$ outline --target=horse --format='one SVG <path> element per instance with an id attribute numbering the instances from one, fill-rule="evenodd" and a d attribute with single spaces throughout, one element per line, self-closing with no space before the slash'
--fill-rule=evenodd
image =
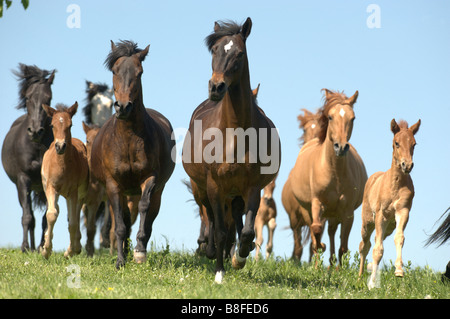
<path id="1" fill-rule="evenodd" d="M 102 83 L 95 83 L 88 81 L 86 81 L 87 104 L 83 108 L 83 112 L 86 124 L 90 125 L 92 124 L 96 125 L 100 127 L 111 117 L 113 108 L 113 92 L 106 84 Z"/>
<path id="2" fill-rule="evenodd" d="M 413 155 L 416 142 L 414 136 L 419 130 L 421 120 L 409 127 L 406 121 L 397 122 L 393 118 L 389 127 L 394 135 L 392 146 L 393 150 L 391 167 L 385 172 L 377 172 L 370 176 L 365 186 L 362 210 L 362 227 L 361 232 L 362 240 L 359 246 L 359 250 L 361 259 L 360 264 L 359 277 L 363 275 L 365 259 L 370 249 L 370 236 L 375 229 L 375 244 L 373 250 L 373 260 L 372 273 L 368 285 L 369 290 L 374 288 L 379 263 L 383 255 L 383 240 L 396 229 L 394 239 L 397 255 L 395 263 L 395 276 L 404 277 L 402 258 L 402 249 L 404 242 L 404 230 L 408 221 L 414 195 L 414 187 L 410 173 L 414 165 L 413 160 Z"/>
<path id="3" fill-rule="evenodd" d="M 278 173 L 281 156 L 279 149 L 280 142 L 274 124 L 258 106 L 250 88 L 250 79 L 246 45 L 246 41 L 250 33 L 252 25 L 252 19 L 248 18 L 242 25 L 232 22 L 215 22 L 214 30 L 206 39 L 207 46 L 212 55 L 212 76 L 209 82 L 209 98 L 200 104 L 192 114 L 187 135 L 184 141 L 182 160 L 184 169 L 190 178 L 193 188 L 197 188 L 199 201 L 206 207 L 209 223 L 209 238 L 206 254 L 209 259 L 216 257 L 215 282 L 222 283 L 224 274 L 224 252 L 229 235 L 225 223 L 226 214 L 232 214 L 238 236 L 238 242 L 232 258 L 232 265 L 236 270 L 244 267 L 248 255 L 254 248 L 253 240 L 255 236 L 254 224 L 260 201 L 261 191 Z M 260 151 L 266 148 L 271 150 L 270 159 L 264 163 L 256 155 L 255 145 Z M 249 134 L 240 139 L 245 145 L 236 145 L 237 135 L 232 133 L 245 131 Z M 203 137 L 205 133 L 212 139 L 211 132 L 216 136 L 212 147 L 204 138 L 198 138 L 198 133 Z M 231 136 L 224 144 L 223 138 L 226 132 Z M 245 225 L 242 220 L 242 214 L 246 214 Z M 251 137 L 260 142 L 252 144 Z M 271 162 L 269 168 L 264 164 Z M 232 241 L 237 236 L 234 232 Z M 249 143 L 244 142 L 248 137 Z"/>
<path id="4" fill-rule="evenodd" d="M 289 179 L 291 190 L 300 207 L 300 216 L 308 226 L 311 234 L 312 248 L 314 255 L 320 249 L 325 250 L 325 245 L 320 242 L 323 232 L 325 219 L 329 222 L 330 246 L 330 262 L 334 261 L 334 233 L 339 223 L 341 223 L 341 244 L 339 250 L 339 264 L 342 264 L 342 255 L 348 251 L 348 238 L 353 222 L 354 211 L 361 205 L 365 183 L 367 179 L 367 173 L 363 162 L 356 150 L 349 142 L 352 133 L 355 116 L 354 108 L 358 95 L 358 91 L 349 98 L 343 93 L 323 89 L 325 102 L 320 111 L 320 131 L 317 138 L 310 141 L 303 146 L 299 153 L 295 164 L 289 175 Z"/>
<path id="5" fill-rule="evenodd" d="M 93 243 L 96 231 L 96 223 L 99 213 L 95 214 L 95 210 L 97 207 L 101 210 L 106 213 L 105 218 L 108 222 L 104 224 L 101 235 L 103 238 L 100 244 L 108 242 L 110 250 L 110 254 L 112 254 L 115 248 L 115 236 L 114 232 L 115 222 L 113 213 L 108 204 L 102 207 L 101 203 L 107 203 L 107 197 L 105 187 L 90 174 L 88 193 L 85 200 L 85 207 L 87 238 L 86 248 L 88 256 L 92 256 L 94 252 L 94 245 Z M 84 131 L 86 135 L 86 145 L 89 168 L 91 169 L 91 165 L 90 161 L 92 149 L 92 144 L 100 129 L 100 127 L 94 124 L 88 125 L 83 121 L 82 123 Z M 137 218 L 137 208 L 139 197 L 137 196 L 127 196 L 128 203 L 124 208 L 128 208 L 131 220 L 131 225 L 133 225 Z"/>
<path id="6" fill-rule="evenodd" d="M 255 219 L 255 232 L 256 238 L 255 242 L 256 248 L 255 255 L 255 259 L 259 261 L 259 254 L 260 248 L 263 242 L 263 227 L 267 225 L 268 231 L 268 240 L 266 246 L 266 259 L 269 257 L 273 250 L 273 237 L 275 229 L 277 225 L 276 222 L 277 211 L 275 202 L 273 196 L 275 185 L 275 180 L 272 180 L 268 185 L 264 187 L 263 192 L 263 196 L 261 197 L 260 204 L 257 215 Z"/>
<path id="7" fill-rule="evenodd" d="M 195 201 L 198 206 L 198 210 L 201 222 L 200 228 L 200 232 L 199 236 L 197 240 L 198 247 L 196 253 L 200 255 L 204 255 L 205 254 L 209 236 L 209 223 L 205 206 L 201 204 L 200 200 L 198 197 L 198 189 L 192 187 L 192 182 L 183 181 L 189 191 L 193 196 Z M 230 213 L 225 218 L 225 224 L 229 234 L 235 234 L 235 227 L 233 219 Z M 232 246 L 234 243 L 235 238 L 231 236 L 227 236 L 227 244 L 225 249 L 227 257 L 231 256 L 232 252 Z M 252 90 L 253 97 L 256 99 L 259 92 L 260 83 L 256 88 Z"/>
<path id="8" fill-rule="evenodd" d="M 302 216 L 299 203 L 294 196 L 292 191 L 289 176 L 283 187 L 282 192 L 282 203 L 288 215 L 290 222 L 290 228 L 292 229 L 294 238 L 294 248 L 292 258 L 299 261 L 302 255 L 303 247 L 308 239 L 309 233 L 309 228 Z M 302 109 L 303 113 L 297 116 L 299 123 L 299 128 L 303 130 L 303 135 L 299 138 L 303 145 L 318 136 L 320 126 L 319 122 L 320 112 L 313 113 L 305 109 Z M 312 243 L 310 246 L 310 261 L 312 256 Z M 303 243 L 301 237 L 305 237 Z"/>
<path id="9" fill-rule="evenodd" d="M 22 208 L 22 216 L 23 238 L 21 246 L 22 251 L 35 250 L 35 238 L 34 234 L 35 220 L 33 208 L 45 208 L 46 204 L 45 194 L 41 183 L 41 167 L 43 155 L 53 141 L 53 135 L 50 125 L 51 120 L 42 108 L 42 104 L 50 104 L 52 97 L 51 86 L 54 80 L 56 70 L 49 71 L 41 69 L 34 65 L 19 64 L 19 70 L 12 73 L 19 79 L 19 94 L 20 102 L 16 108 L 28 112 L 14 121 L 4 140 L 2 148 L 2 163 L 5 171 L 10 180 L 16 185 L 20 204 Z M 43 215 L 42 228 L 46 229 L 46 219 Z"/>
<path id="10" fill-rule="evenodd" d="M 65 257 L 71 257 L 81 252 L 80 211 L 88 189 L 89 176 L 89 172 L 86 147 L 82 141 L 76 138 L 72 138 L 71 131 L 73 117 L 77 111 L 78 105 L 76 101 L 70 108 L 62 104 L 57 104 L 55 109 L 45 104 L 41 105 L 52 120 L 51 124 L 54 136 L 54 140 L 44 155 L 41 169 L 42 183 L 47 200 L 48 206 L 46 214 L 48 226 L 45 235 L 45 242 L 41 252 L 44 258 L 48 259 L 52 252 L 52 247 L 53 229 L 59 214 L 58 198 L 61 195 L 66 198 L 70 238 L 70 243 L 68 248 L 64 254 Z"/>
<path id="11" fill-rule="evenodd" d="M 142 64 L 149 51 L 149 44 L 143 51 L 133 41 L 121 41 L 116 44 L 111 40 L 111 50 L 105 61 L 105 65 L 113 74 L 113 84 L 115 96 L 115 101 L 114 105 L 115 113 L 100 129 L 93 142 L 90 161 L 92 174 L 105 188 L 114 215 L 118 257 L 116 263 L 117 270 L 126 264 L 125 257 L 128 253 L 128 240 L 131 224 L 130 217 L 125 215 L 126 195 L 139 196 L 138 210 L 140 217 L 140 223 L 137 235 L 137 244 L 134 251 L 134 259 L 138 264 L 146 261 L 146 247 L 152 231 L 152 225 L 159 212 L 163 190 L 173 172 L 175 164 L 171 157 L 171 153 L 175 148 L 175 141 L 170 138 L 173 132 L 171 124 L 163 115 L 152 109 L 146 109 L 143 102 L 143 93 L 141 79 L 143 72 Z"/>

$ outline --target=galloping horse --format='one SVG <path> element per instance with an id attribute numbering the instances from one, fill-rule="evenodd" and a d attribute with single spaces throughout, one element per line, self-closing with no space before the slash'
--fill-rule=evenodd
<path id="1" fill-rule="evenodd" d="M 41 253 L 46 259 L 51 255 L 52 249 L 53 228 L 58 217 L 59 213 L 58 199 L 60 195 L 66 198 L 70 238 L 70 244 L 63 256 L 70 257 L 81 252 L 80 212 L 82 204 L 87 193 L 89 178 L 89 171 L 87 157 L 87 151 L 83 142 L 71 136 L 72 118 L 76 112 L 79 104 L 76 102 L 69 108 L 61 104 L 56 105 L 56 110 L 45 104 L 43 104 L 44 111 L 53 119 L 51 123 L 55 140 L 54 141 L 44 155 L 41 169 L 42 183 L 47 200 L 48 206 L 46 214 L 48 226 L 45 236 L 45 242 Z"/>
<path id="2" fill-rule="evenodd" d="M 261 199 L 260 204 L 257 215 L 255 219 L 255 230 L 256 238 L 255 242 L 256 248 L 255 255 L 255 259 L 259 261 L 259 254 L 260 248 L 263 242 L 263 227 L 267 225 L 268 231 L 268 240 L 266 246 L 266 260 L 272 252 L 273 248 L 273 237 L 276 226 L 276 221 L 277 211 L 275 202 L 273 196 L 275 185 L 275 180 L 272 180 L 268 185 L 264 187 L 263 191 L 263 195 Z"/>
<path id="3" fill-rule="evenodd" d="M 290 223 L 290 228 L 292 229 L 294 238 L 294 248 L 292 256 L 295 260 L 300 260 L 303 252 L 303 246 L 309 238 L 305 238 L 303 243 L 302 240 L 302 231 L 305 227 L 308 231 L 309 228 L 300 211 L 300 204 L 294 196 L 292 191 L 289 176 L 283 187 L 282 192 L 282 203 L 289 217 Z M 314 113 L 302 108 L 304 115 L 299 114 L 297 118 L 300 123 L 298 127 L 304 131 L 300 139 L 300 141 L 304 144 L 317 137 L 320 130 L 319 117 L 320 119 L 320 112 Z M 312 256 L 312 244 L 310 247 L 310 260 Z M 309 232 L 305 232 L 304 237 L 309 236 Z"/>
<path id="4" fill-rule="evenodd" d="M 104 63 L 113 74 L 113 83 L 115 95 L 115 114 L 101 128 L 94 140 L 91 153 L 91 174 L 105 186 L 107 195 L 114 213 L 118 255 L 116 269 L 125 265 L 125 257 L 128 252 L 128 240 L 131 224 L 130 217 L 125 215 L 126 195 L 140 195 L 139 207 L 140 223 L 134 257 L 136 262 L 141 263 L 145 261 L 147 244 L 151 234 L 153 222 L 159 212 L 163 190 L 174 169 L 175 164 L 171 157 L 171 153 L 175 146 L 175 141 L 171 139 L 172 127 L 169 121 L 161 114 L 154 110 L 145 108 L 143 101 L 141 78 L 143 72 L 142 63 L 148 53 L 149 45 L 144 50 L 138 49 L 137 44 L 130 41 L 122 41 L 116 44 L 111 41 L 111 51 Z"/>
<path id="5" fill-rule="evenodd" d="M 42 104 L 50 104 L 52 97 L 51 87 L 56 71 L 50 71 L 42 70 L 35 66 L 19 64 L 19 71 L 13 73 L 18 77 L 20 102 L 17 108 L 26 110 L 28 112 L 15 120 L 5 138 L 2 148 L 2 163 L 6 173 L 10 179 L 16 186 L 21 207 L 23 211 L 22 220 L 23 232 L 22 251 L 35 250 L 35 238 L 34 234 L 35 222 L 32 206 L 45 207 L 46 201 L 41 179 L 41 167 L 43 155 L 53 141 L 53 134 L 50 126 L 51 120 L 42 108 Z M 46 226 L 45 216 L 43 216 L 43 232 Z M 30 243 L 28 240 L 29 233 Z"/>
<path id="6" fill-rule="evenodd" d="M 383 255 L 383 240 L 396 229 L 394 240 L 398 257 L 395 262 L 395 276 L 403 278 L 402 259 L 402 249 L 404 242 L 404 230 L 408 221 L 414 195 L 414 188 L 410 173 L 413 167 L 413 153 L 416 142 L 414 136 L 418 132 L 421 122 L 420 118 L 417 123 L 408 128 L 408 124 L 404 121 L 397 123 L 394 118 L 391 122 L 391 130 L 394 135 L 393 142 L 393 152 L 391 168 L 385 172 L 376 172 L 368 179 L 365 187 L 362 211 L 362 239 L 359 248 L 361 258 L 359 276 L 363 275 L 365 259 L 370 248 L 370 236 L 375 228 L 375 243 L 373 251 L 373 268 L 368 286 L 369 290 L 374 287 L 379 263 Z"/>
<path id="7" fill-rule="evenodd" d="M 339 261 L 342 262 L 342 256 L 348 249 L 348 238 L 352 226 L 354 210 L 361 205 L 367 175 L 363 162 L 354 148 L 349 142 L 352 132 L 355 115 L 353 108 L 358 96 L 358 90 L 352 97 L 348 98 L 343 93 L 333 92 L 325 89 L 325 103 L 321 110 L 320 125 L 320 131 L 317 139 L 313 139 L 304 145 L 300 151 L 294 167 L 290 172 L 289 179 L 291 190 L 299 204 L 301 217 L 310 228 L 313 252 L 316 253 L 319 248 L 325 249 L 325 245 L 320 242 L 322 236 L 325 219 L 329 221 L 329 228 L 336 230 L 337 224 L 341 222 L 341 245 L 339 251 Z M 334 232 L 330 238 L 330 261 L 334 259 Z"/>
<path id="8" fill-rule="evenodd" d="M 274 125 L 257 105 L 251 90 L 248 62 L 245 42 L 250 33 L 252 24 L 249 17 L 242 26 L 232 22 L 215 22 L 214 31 L 205 39 L 212 56 L 213 75 L 209 82 L 209 98 L 199 105 L 193 113 L 183 148 L 183 165 L 191 180 L 192 186 L 198 190 L 199 201 L 206 207 L 209 223 L 209 238 L 206 254 L 210 259 L 216 257 L 215 282 L 222 283 L 224 272 L 223 257 L 227 239 L 227 230 L 224 217 L 231 211 L 239 238 L 232 261 L 233 268 L 242 268 L 245 264 L 246 258 L 254 246 L 253 240 L 255 236 L 254 224 L 260 201 L 260 192 L 277 174 L 281 155 L 279 151 L 279 139 Z M 232 135 L 230 140 L 223 141 L 225 132 L 244 130 L 258 140 L 242 145 L 236 145 L 237 135 Z M 261 159 L 256 159 L 255 145 L 260 151 L 266 147 L 271 151 L 271 157 L 276 157 L 268 170 L 262 173 L 262 169 L 267 168 Z M 214 140 L 214 151 L 204 138 L 199 138 L 196 133 L 208 135 L 212 133 L 217 134 Z M 212 158 L 202 156 L 209 151 Z M 246 217 L 244 226 L 242 218 L 244 212 Z M 276 148 L 276 152 L 272 150 L 272 146 Z M 244 138 L 250 140 L 250 135 Z M 197 128 L 200 122 L 201 128 Z M 196 157 L 200 153 L 200 158 Z"/>

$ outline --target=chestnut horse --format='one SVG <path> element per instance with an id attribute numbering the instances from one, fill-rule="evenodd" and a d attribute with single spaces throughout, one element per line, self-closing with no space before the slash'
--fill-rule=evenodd
<path id="1" fill-rule="evenodd" d="M 169 121 L 161 113 L 144 107 L 141 79 L 143 72 L 142 63 L 148 53 L 149 45 L 143 50 L 138 48 L 136 43 L 129 41 L 121 41 L 116 44 L 111 41 L 111 51 L 104 63 L 113 74 L 113 84 L 116 102 L 114 103 L 115 113 L 101 128 L 94 140 L 91 153 L 91 172 L 96 179 L 106 187 L 106 192 L 114 214 L 118 256 L 116 264 L 116 269 L 125 265 L 131 224 L 130 217 L 126 214 L 127 196 L 140 196 L 138 207 L 140 218 L 139 230 L 137 234 L 137 244 L 134 251 L 134 260 L 139 263 L 145 262 L 147 244 L 151 234 L 153 222 L 159 212 L 163 190 L 166 183 L 172 174 L 175 164 L 171 157 L 171 153 L 175 146 L 175 141 L 171 139 L 173 130 Z"/>
<path id="2" fill-rule="evenodd" d="M 269 257 L 273 250 L 273 239 L 274 233 L 276 226 L 276 221 L 277 211 L 275 202 L 273 196 L 275 185 L 275 180 L 272 180 L 268 185 L 264 187 L 263 191 L 263 195 L 260 201 L 260 204 L 257 215 L 255 219 L 255 230 L 256 238 L 255 242 L 256 248 L 255 255 L 255 259 L 259 261 L 259 254 L 260 248 L 263 242 L 263 227 L 267 225 L 268 231 L 268 240 L 266 246 L 266 259 Z"/>
<path id="3" fill-rule="evenodd" d="M 404 121 L 397 123 L 394 118 L 391 122 L 391 130 L 394 135 L 393 142 L 393 152 L 391 168 L 385 172 L 376 172 L 368 179 L 365 187 L 362 211 L 362 239 L 359 248 L 361 258 L 359 276 L 363 275 L 365 259 L 370 249 L 370 236 L 375 228 L 375 244 L 373 250 L 373 264 L 372 273 L 368 285 L 369 289 L 374 288 L 379 263 L 383 255 L 383 240 L 396 229 L 396 233 L 394 239 L 397 255 L 395 263 L 395 276 L 403 277 L 404 273 L 402 267 L 402 249 L 404 242 L 404 230 L 408 221 L 414 195 L 414 187 L 410 173 L 413 167 L 413 153 L 416 142 L 414 136 L 418 132 L 421 122 L 420 118 L 417 123 L 408 128 L 408 124 Z"/>
<path id="4" fill-rule="evenodd" d="M 234 220 L 239 240 L 232 261 L 233 268 L 242 268 L 250 252 L 254 246 L 253 240 L 255 236 L 254 225 L 256 215 L 260 203 L 261 189 L 274 179 L 278 171 L 281 155 L 279 151 L 279 139 L 274 125 L 257 105 L 250 86 L 249 68 L 245 43 L 253 25 L 249 17 L 242 26 L 232 22 L 215 22 L 214 31 L 205 39 L 212 56 L 212 65 L 213 73 L 209 83 L 209 98 L 197 107 L 192 116 L 189 127 L 189 133 L 185 138 L 183 150 L 183 165 L 190 178 L 193 188 L 197 188 L 199 201 L 206 207 L 209 223 L 209 238 L 206 254 L 210 259 L 216 256 L 215 281 L 221 283 L 225 272 L 223 262 L 228 232 L 225 223 L 225 217 L 230 210 Z M 237 135 L 224 142 L 222 138 L 231 130 L 236 132 L 236 129 L 254 133 L 257 140 L 253 146 L 251 142 L 236 146 Z M 213 159 L 203 157 L 206 151 L 212 152 L 207 138 L 199 138 L 196 134 L 208 135 L 212 132 L 217 133 Z M 256 157 L 254 146 L 258 147 L 260 158 L 262 149 L 270 150 L 271 161 L 269 169 L 261 159 Z M 243 225 L 242 214 L 247 216 Z M 200 122 L 202 129 L 197 129 Z M 200 153 L 201 158 L 195 158 Z"/>
<path id="5" fill-rule="evenodd" d="M 282 203 L 289 217 L 290 223 L 290 227 L 293 231 L 294 243 L 294 247 L 292 257 L 296 260 L 300 260 L 303 252 L 303 247 L 309 239 L 309 228 L 302 215 L 300 209 L 300 204 L 294 196 L 292 191 L 289 176 L 283 187 L 282 192 Z M 319 125 L 320 112 L 313 113 L 305 109 L 302 109 L 304 114 L 297 117 L 300 123 L 298 127 L 304 131 L 300 139 L 300 141 L 304 144 L 317 137 L 320 131 L 320 123 Z M 310 261 L 312 256 L 312 243 L 310 246 Z M 302 242 L 303 235 L 305 237 Z"/>
<path id="6" fill-rule="evenodd" d="M 299 204 L 301 217 L 310 228 L 313 252 L 317 252 L 319 248 L 324 250 L 325 246 L 321 241 L 325 219 L 329 222 L 330 246 L 330 263 L 334 257 L 334 232 L 341 222 L 341 243 L 339 251 L 339 262 L 342 263 L 342 255 L 348 251 L 348 240 L 353 221 L 354 210 L 361 205 L 367 174 L 363 162 L 353 146 L 349 142 L 352 132 L 355 115 L 353 108 L 358 96 L 358 91 L 349 99 L 345 94 L 324 89 L 325 93 L 325 103 L 321 110 L 320 125 L 320 131 L 317 139 L 312 140 L 305 144 L 300 151 L 295 164 L 289 175 L 289 180 L 292 193 Z"/>
<path id="7" fill-rule="evenodd" d="M 66 198 L 70 238 L 70 244 L 64 255 L 66 257 L 70 257 L 81 252 L 80 212 L 82 204 L 86 195 L 89 181 L 89 171 L 87 157 L 87 151 L 83 142 L 71 136 L 72 118 L 76 112 L 78 107 L 77 101 L 69 108 L 59 104 L 56 106 L 56 110 L 47 105 L 43 104 L 43 108 L 52 120 L 52 126 L 54 137 L 54 141 L 44 155 L 41 172 L 43 187 L 46 195 L 48 206 L 46 214 L 48 226 L 45 236 L 45 242 L 41 252 L 46 259 L 51 255 L 52 249 L 53 228 L 58 217 L 59 213 L 58 199 L 60 195 Z"/>
<path id="8" fill-rule="evenodd" d="M 51 120 L 42 108 L 43 103 L 50 104 L 52 97 L 51 86 L 54 80 L 55 71 L 42 70 L 35 66 L 19 64 L 19 71 L 13 71 L 19 81 L 19 94 L 20 102 L 16 109 L 26 110 L 26 114 L 22 115 L 14 121 L 4 140 L 2 147 L 2 163 L 5 171 L 11 181 L 16 185 L 19 201 L 22 208 L 22 217 L 23 237 L 21 251 L 35 250 L 35 220 L 33 208 L 45 208 L 46 204 L 45 194 L 42 187 L 41 172 L 41 167 L 43 155 L 49 147 L 53 140 L 53 135 L 50 125 Z M 42 224 L 43 236 L 46 226 L 46 220 L 44 215 Z"/>

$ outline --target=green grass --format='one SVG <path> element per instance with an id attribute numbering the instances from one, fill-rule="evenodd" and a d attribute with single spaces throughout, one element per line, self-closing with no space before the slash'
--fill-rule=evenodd
<path id="1" fill-rule="evenodd" d="M 416 298 L 448 299 L 450 295 L 450 284 L 441 283 L 441 273 L 435 272 L 428 268 L 412 268 L 410 264 L 405 265 L 405 278 L 395 278 L 393 265 L 383 267 L 381 274 L 381 288 L 368 290 L 366 284 L 369 276 L 367 272 L 362 280 L 358 280 L 359 259 L 356 253 L 353 258 L 347 255 L 343 266 L 338 270 L 330 270 L 322 265 L 323 255 L 319 256 L 319 266 L 316 268 L 307 263 L 296 263 L 290 260 L 275 258 L 258 262 L 250 257 L 244 269 L 238 270 L 232 269 L 229 260 L 226 264 L 226 272 L 224 283 L 220 285 L 214 283 L 214 268 L 215 262 L 188 252 L 171 251 L 167 245 L 158 249 L 151 247 L 145 264 L 136 264 L 130 260 L 125 267 L 119 270 L 115 269 L 115 256 L 110 256 L 107 250 L 97 251 L 93 258 L 88 258 L 85 253 L 70 259 L 65 259 L 62 252 L 54 252 L 47 261 L 39 253 L 23 253 L 18 249 L 0 249 L 0 298 L 26 298 L 30 299 L 43 298 L 48 299 L 89 298 L 121 298 L 202 299 L 248 298 L 259 299 L 263 298 L 274 299 L 327 298 L 333 299 Z M 68 267 L 75 267 L 78 273 L 68 271 Z"/>

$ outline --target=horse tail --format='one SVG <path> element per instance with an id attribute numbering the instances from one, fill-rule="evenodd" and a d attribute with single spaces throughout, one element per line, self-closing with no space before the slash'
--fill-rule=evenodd
<path id="1" fill-rule="evenodd" d="M 426 242 L 425 246 L 427 246 L 433 243 L 439 242 L 438 247 L 445 243 L 450 237 L 450 206 L 439 219 L 438 221 L 448 212 L 446 219 L 445 219 L 439 227 L 429 238 Z"/>
<path id="2" fill-rule="evenodd" d="M 303 237 L 302 246 L 304 247 L 306 246 L 311 238 L 311 234 L 310 227 L 308 226 L 303 226 L 302 229 L 302 239 Z"/>
<path id="3" fill-rule="evenodd" d="M 46 209 L 47 205 L 47 199 L 44 191 L 43 190 L 41 191 L 33 191 L 32 194 L 32 203 L 33 207 L 38 209 L 41 210 L 41 211 Z"/>

